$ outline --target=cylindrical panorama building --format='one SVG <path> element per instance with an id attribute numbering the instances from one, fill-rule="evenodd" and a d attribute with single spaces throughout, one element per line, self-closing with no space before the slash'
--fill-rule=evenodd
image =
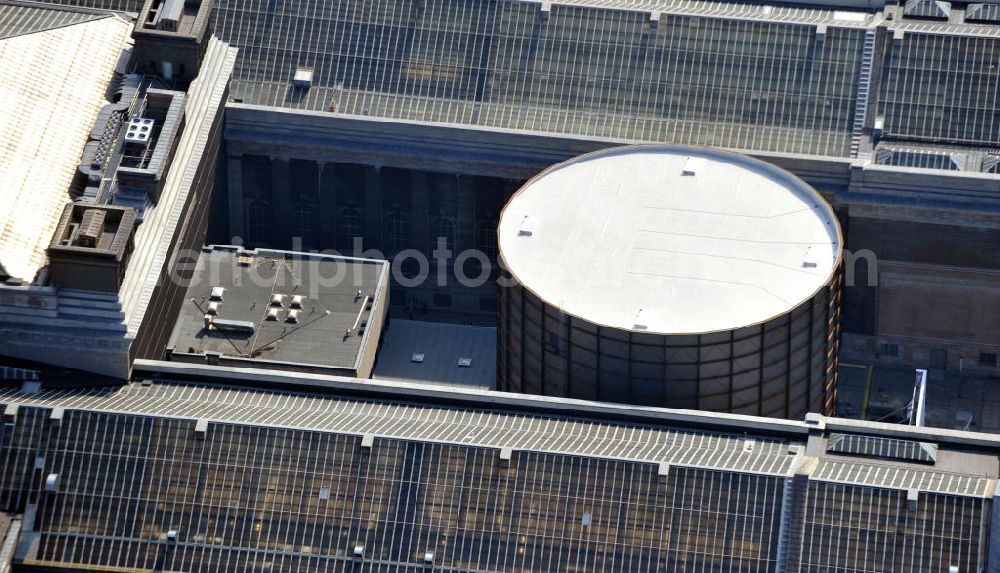
<path id="1" fill-rule="evenodd" d="M 503 274 L 500 287 L 500 388 L 507 391 L 679 408 L 686 408 L 800 419 L 809 411 L 832 414 L 835 407 L 843 240 L 834 211 L 816 190 L 786 171 L 750 157 L 714 149 L 655 145 L 620 147 L 587 154 L 547 169 L 516 192 L 504 208 L 497 233 Z"/>

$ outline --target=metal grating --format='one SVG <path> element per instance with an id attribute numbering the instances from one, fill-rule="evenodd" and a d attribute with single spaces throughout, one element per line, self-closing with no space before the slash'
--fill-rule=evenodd
<path id="1" fill-rule="evenodd" d="M 376 438 L 366 448 L 361 437 L 288 429 L 210 423 L 199 436 L 195 421 L 68 410 L 62 426 L 38 452 L 43 460 L 38 479 L 53 473 L 60 475 L 58 490 L 47 495 L 35 491 L 38 562 L 167 571 L 420 571 L 424 552 L 434 552 L 435 568 L 453 571 L 629 571 L 653 573 L 666 570 L 774 571 L 778 554 L 779 516 L 784 484 L 783 478 L 673 467 L 668 480 L 662 482 L 656 465 L 516 450 L 504 463 L 494 450 L 457 445 Z M 354 547 L 363 546 L 362 565 L 356 565 Z"/>
<path id="2" fill-rule="evenodd" d="M 801 556 L 803 571 L 821 571 L 834 573 L 887 572 L 948 572 L 953 565 L 963 572 L 986 571 L 985 535 L 981 534 L 989 512 L 984 499 L 920 493 L 913 511 L 908 508 L 906 492 L 875 488 L 810 481 L 807 488 Z"/>
<path id="3" fill-rule="evenodd" d="M 441 122 L 593 137 L 672 142 L 836 156 L 848 155 L 855 110 L 855 92 L 866 32 L 859 26 L 830 26 L 820 35 L 815 25 L 766 20 L 759 7 L 740 7 L 758 18 L 701 17 L 693 10 L 662 15 L 652 27 L 649 12 L 554 4 L 545 19 L 537 2 L 466 0 L 296 0 L 279 4 L 258 0 L 222 0 L 216 4 L 213 29 L 221 38 L 241 49 L 232 89 L 233 97 L 246 103 L 428 122 Z M 302 65 L 314 69 L 312 88 L 306 93 L 291 88 L 290 79 Z"/>
<path id="4" fill-rule="evenodd" d="M 45 438 L 43 429 L 45 411 L 37 409 L 30 409 L 19 413 L 18 423 L 6 418 L 0 420 L 0 512 L 18 512 L 23 510 L 27 501 L 28 490 L 25 486 L 32 474 L 37 454 Z M 0 413 L 4 408 L 0 407 Z"/>
<path id="5" fill-rule="evenodd" d="M 9 389 L 0 390 L 0 403 L 19 403 L 16 421 L 0 435 L 0 510 L 20 512 L 30 503 L 37 507 L 32 533 L 37 563 L 168 571 L 425 571 L 423 555 L 433 552 L 435 569 L 466 572 L 661 571 L 774 571 L 795 555 L 805 570 L 856 573 L 863 571 L 940 571 L 943 563 L 976 572 L 988 517 L 985 502 L 995 489 L 995 480 L 867 463 L 840 463 L 821 458 L 811 478 L 788 490 L 789 477 L 620 459 L 608 456 L 477 445 L 486 426 L 494 430 L 496 441 L 546 446 L 558 434 L 581 437 L 576 449 L 640 446 L 659 437 L 651 428 L 379 402 L 350 401 L 290 393 L 166 384 L 85 391 L 47 391 L 31 396 Z M 792 443 L 660 429 L 675 436 L 686 450 L 736 450 L 749 457 L 788 456 Z M 393 435 L 369 433 L 371 417 L 381 418 Z M 400 437 L 415 428 L 442 441 Z M 43 492 L 46 475 L 59 475 L 54 491 Z M 57 422 L 49 418 L 54 406 L 65 407 Z M 351 433 L 329 430 L 343 419 Z"/>
<path id="6" fill-rule="evenodd" d="M 837 453 L 887 459 L 898 459 L 930 464 L 935 464 L 937 456 L 937 448 L 936 444 L 905 440 L 880 437 L 837 433 L 831 433 L 828 439 L 826 451 L 830 453 Z"/>
<path id="7" fill-rule="evenodd" d="M 811 475 L 812 479 L 823 481 L 845 483 L 903 490 L 911 489 L 920 491 L 974 497 L 992 497 L 995 480 L 984 477 L 945 472 L 907 468 L 902 467 L 820 459 L 816 469 Z"/>
<path id="8" fill-rule="evenodd" d="M 995 146 L 1000 145 L 1000 86 L 997 81 L 996 63 L 1000 57 L 1000 39 L 993 37 L 979 37 L 907 32 L 900 41 L 894 43 L 883 71 L 882 102 L 885 119 L 884 135 L 892 137 Z"/>
<path id="9" fill-rule="evenodd" d="M 882 165 L 944 170 L 964 170 L 967 163 L 967 155 L 962 153 L 937 152 L 924 150 L 891 148 L 880 148 L 876 154 L 876 163 Z"/>
<path id="10" fill-rule="evenodd" d="M 187 385 L 159 384 L 148 386 L 134 384 L 113 390 L 61 391 L 55 390 L 26 395 L 13 390 L 0 390 L 0 403 L 13 402 L 44 407 L 51 406 L 109 412 L 125 412 L 153 416 L 208 419 L 220 422 L 296 428 L 317 431 L 360 435 L 369 434 L 394 438 L 487 447 L 628 460 L 776 475 L 786 475 L 792 463 L 787 441 L 758 439 L 752 451 L 745 450 L 743 437 L 707 432 L 549 417 L 323 397 L 319 396 Z"/>

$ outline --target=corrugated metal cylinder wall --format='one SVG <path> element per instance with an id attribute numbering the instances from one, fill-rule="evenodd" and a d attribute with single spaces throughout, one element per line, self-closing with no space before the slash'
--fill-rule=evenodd
<path id="1" fill-rule="evenodd" d="M 813 297 L 787 312 L 760 324 L 727 331 L 688 335 L 666 335 L 628 331 L 595 325 L 545 303 L 521 285 L 500 288 L 499 366 L 499 388 L 505 391 L 676 408 L 687 408 L 795 419 L 802 419 L 808 411 L 834 414 L 838 355 L 841 276 L 839 271 Z"/>

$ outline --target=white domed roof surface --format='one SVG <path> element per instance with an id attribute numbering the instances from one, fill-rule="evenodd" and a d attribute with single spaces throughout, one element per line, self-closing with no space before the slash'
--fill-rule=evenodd
<path id="1" fill-rule="evenodd" d="M 535 295 L 564 312 L 596 324 L 627 330 L 666 334 L 705 333 L 754 325 L 792 310 L 828 284 L 842 257 L 842 240 L 835 214 L 819 193 L 795 176 L 770 164 L 738 154 L 707 148 L 654 145 L 619 147 L 582 156 L 548 169 L 519 189 L 504 208 L 498 228 L 499 251 L 508 271 Z"/>

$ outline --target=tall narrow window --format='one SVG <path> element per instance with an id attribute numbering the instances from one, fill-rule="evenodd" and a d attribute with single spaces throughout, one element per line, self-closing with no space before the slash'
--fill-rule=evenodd
<path id="1" fill-rule="evenodd" d="M 253 201 L 248 208 L 248 224 L 247 228 L 249 232 L 247 239 L 251 246 L 268 245 L 270 221 L 270 209 L 268 203 L 261 201 Z"/>
<path id="2" fill-rule="evenodd" d="M 497 222 L 493 220 L 480 220 L 478 226 L 477 247 L 483 254 L 487 256 L 491 263 L 495 263 L 498 254 L 497 243 Z"/>
<path id="3" fill-rule="evenodd" d="M 353 253 L 354 249 L 354 238 L 361 237 L 363 232 L 362 219 L 360 210 L 352 206 L 348 206 L 341 210 L 341 221 L 338 248 L 342 253 Z"/>
<path id="4" fill-rule="evenodd" d="M 407 248 L 407 245 L 411 235 L 410 230 L 409 219 L 407 215 L 398 211 L 393 211 L 388 214 L 386 220 L 386 241 L 387 255 L 392 256 Z"/>
<path id="5" fill-rule="evenodd" d="M 302 242 L 302 248 L 305 250 L 317 250 L 316 211 L 315 206 L 306 201 L 299 201 L 295 207 L 296 223 L 299 236 Z"/>

